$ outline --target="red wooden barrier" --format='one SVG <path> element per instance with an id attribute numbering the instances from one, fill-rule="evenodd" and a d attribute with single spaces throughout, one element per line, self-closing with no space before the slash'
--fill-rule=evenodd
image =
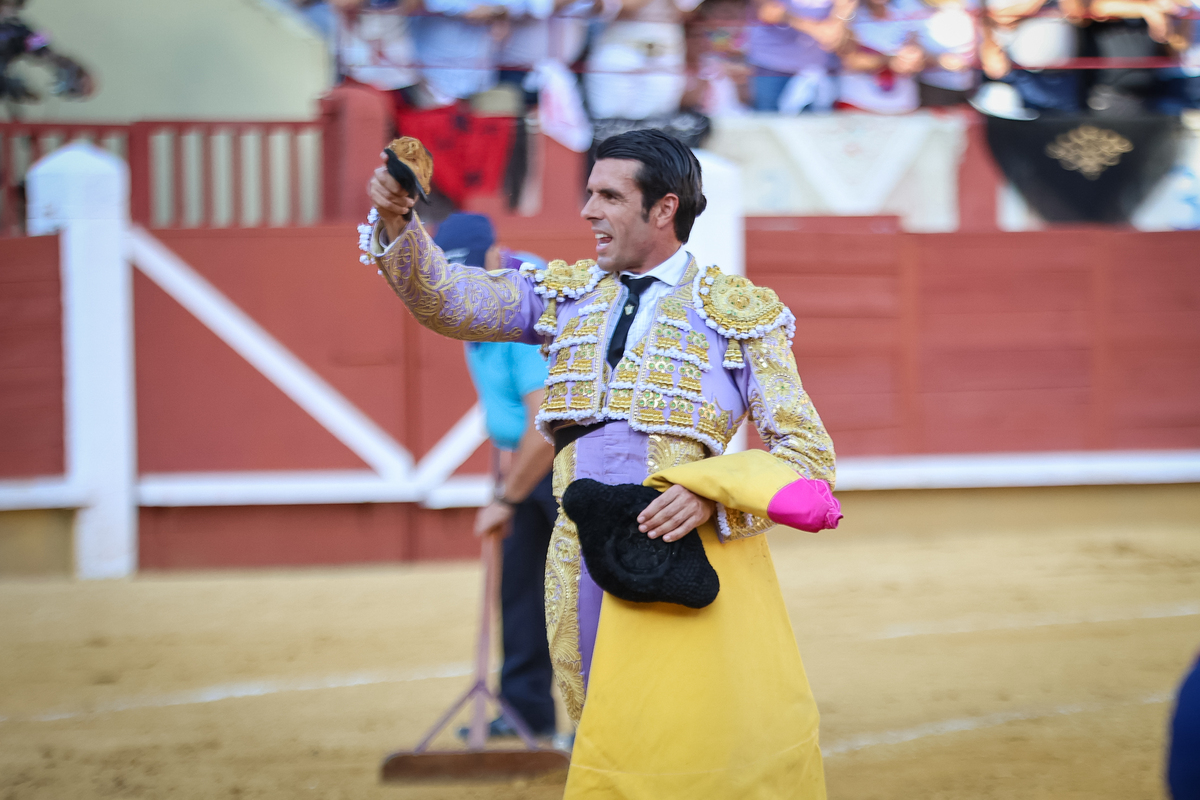
<path id="1" fill-rule="evenodd" d="M 845 221 L 753 219 L 747 223 L 749 277 L 776 289 L 799 317 L 796 351 L 802 375 L 842 455 L 1200 447 L 1200 273 L 1193 266 L 1200 233 L 1148 234 L 1095 229 L 1021 234 L 904 235 L 888 220 Z M 458 344 L 418 328 L 372 269 L 357 264 L 352 229 L 331 226 L 300 231 L 164 232 L 162 239 L 415 454 L 422 456 L 475 401 Z M 139 448 L 144 471 L 354 467 L 358 460 L 146 280 L 137 280 Z M 410 505 L 142 509 L 142 565 L 151 568 L 317 563 L 470 556 L 479 548 L 469 532 L 470 510 L 428 511 Z M 566 223 L 540 235 L 526 228 L 519 245 L 552 258 L 569 242 Z M 486 472 L 486 457 L 478 452 L 460 473 Z"/>
<path id="2" fill-rule="evenodd" d="M 57 475 L 64 471 L 64 433 L 61 289 L 60 285 L 58 236 L 3 240 L 5 258 L 0 265 L 0 478 Z"/>

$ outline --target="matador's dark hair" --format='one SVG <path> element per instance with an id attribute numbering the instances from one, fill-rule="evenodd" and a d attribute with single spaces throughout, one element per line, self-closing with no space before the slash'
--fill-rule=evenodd
<path id="1" fill-rule="evenodd" d="M 669 192 L 679 197 L 679 206 L 674 218 L 674 231 L 679 242 L 687 242 L 696 217 L 706 209 L 706 200 L 703 194 L 701 167 L 696 157 L 689 148 L 676 138 L 658 130 L 647 129 L 623 133 L 605 139 L 597 147 L 595 160 L 608 159 L 634 160 L 642 163 L 634 179 L 643 195 L 643 217 L 648 221 L 650 209 Z"/>

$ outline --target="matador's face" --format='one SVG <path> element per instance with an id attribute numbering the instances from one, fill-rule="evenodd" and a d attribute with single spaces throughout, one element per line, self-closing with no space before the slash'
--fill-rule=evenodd
<path id="1" fill-rule="evenodd" d="M 595 163 L 587 184 L 588 200 L 580 215 L 590 223 L 596 238 L 597 265 L 607 273 L 642 267 L 648 255 L 653 252 L 659 229 L 653 224 L 643 208 L 643 196 L 635 180 L 641 162 L 625 159 L 601 159 Z"/>

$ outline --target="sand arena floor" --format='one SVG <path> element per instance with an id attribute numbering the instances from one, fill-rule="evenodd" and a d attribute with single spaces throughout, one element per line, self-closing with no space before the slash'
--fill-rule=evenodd
<path id="1" fill-rule="evenodd" d="M 562 777 L 484 785 L 382 786 L 376 779 L 379 760 L 387 750 L 410 746 L 449 701 L 466 687 L 480 574 L 471 563 L 380 568 L 145 576 L 130 581 L 83 583 L 54 579 L 0 581 L 0 798 L 540 798 L 559 797 Z M 1052 527 L 869 536 L 772 534 L 772 546 L 797 635 L 820 707 L 830 798 L 1161 798 L 1162 749 L 1173 689 L 1200 645 L 1200 522 L 1193 528 Z"/>

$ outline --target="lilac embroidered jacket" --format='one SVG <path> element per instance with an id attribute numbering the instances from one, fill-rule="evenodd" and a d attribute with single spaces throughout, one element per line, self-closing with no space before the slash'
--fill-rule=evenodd
<path id="1" fill-rule="evenodd" d="M 765 518 L 717 506 L 718 529 L 723 542 L 757 534 L 780 522 L 814 530 L 835 525 L 840 515 L 829 490 L 835 480 L 833 446 L 801 383 L 791 349 L 794 319 L 775 293 L 713 267 L 702 269 L 691 259 L 683 282 L 657 302 L 650 330 L 613 369 L 605 362 L 606 344 L 620 305 L 622 285 L 589 261 L 490 272 L 447 262 L 415 216 L 386 251 L 379 244 L 379 225 L 364 230 L 365 246 L 398 296 L 423 326 L 453 338 L 471 341 L 520 341 L 543 345 L 550 364 L 546 395 L 536 423 L 546 437 L 559 425 L 611 421 L 563 449 L 554 460 L 554 490 L 558 498 L 572 480 L 585 477 L 609 483 L 640 483 L 653 472 L 722 453 L 738 427 L 748 415 L 770 452 L 797 473 L 798 483 Z M 580 714 L 603 594 L 586 573 L 572 522 L 560 513 L 551 543 L 546 572 L 547 625 L 556 677 L 574 719 Z"/>

